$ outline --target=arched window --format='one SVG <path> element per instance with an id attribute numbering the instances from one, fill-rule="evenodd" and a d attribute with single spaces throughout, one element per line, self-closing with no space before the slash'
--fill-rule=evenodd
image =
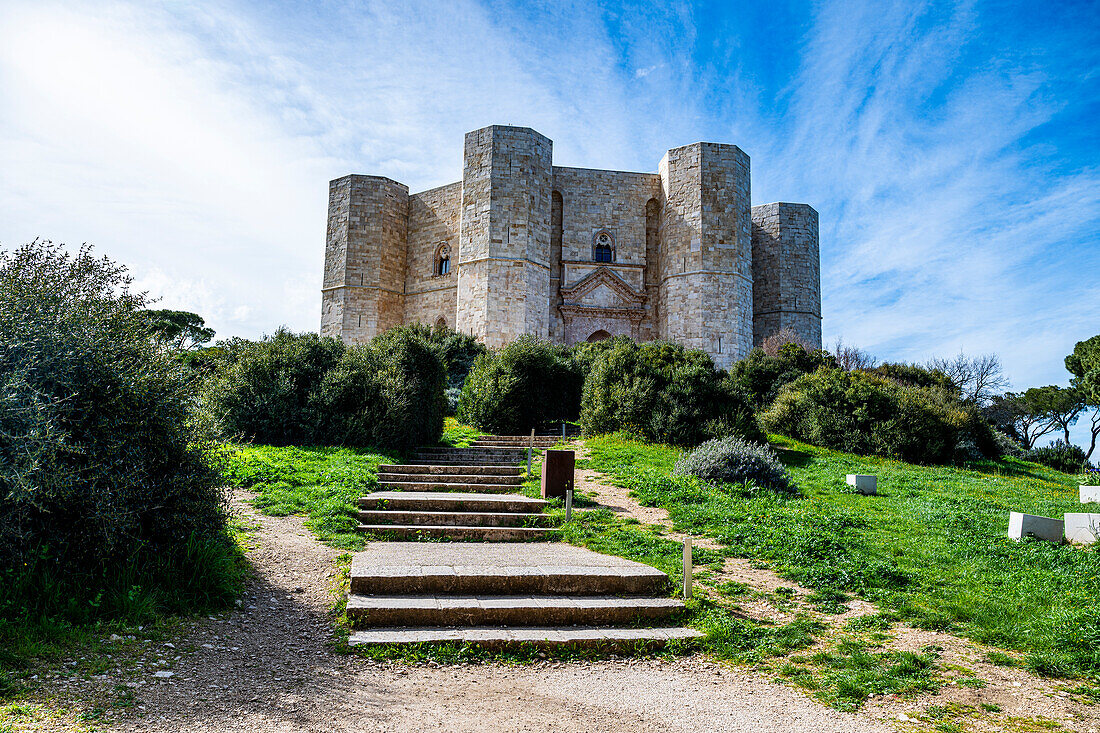
<path id="1" fill-rule="evenodd" d="M 610 333 L 605 330 L 600 329 L 593 333 L 588 337 L 587 342 L 592 343 L 602 341 L 610 338 Z"/>
<path id="2" fill-rule="evenodd" d="M 440 316 L 435 323 L 435 327 L 442 330 L 447 328 L 447 323 L 445 317 Z"/>
<path id="3" fill-rule="evenodd" d="M 440 276 L 447 275 L 450 271 L 451 264 L 449 254 L 449 246 L 445 244 L 440 246 L 437 252 L 435 274 Z"/>
<path id="4" fill-rule="evenodd" d="M 601 230 L 595 234 L 593 241 L 593 260 L 596 262 L 614 262 L 614 240 L 610 232 L 606 230 Z"/>

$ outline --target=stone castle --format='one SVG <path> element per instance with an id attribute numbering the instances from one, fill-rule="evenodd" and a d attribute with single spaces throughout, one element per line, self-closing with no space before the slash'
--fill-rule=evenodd
<path id="1" fill-rule="evenodd" d="M 497 125 L 466 133 L 462 181 L 412 195 L 404 184 L 379 176 L 349 175 L 330 182 L 321 333 L 352 342 L 365 340 L 392 326 L 414 322 L 446 326 L 472 334 L 493 348 L 526 333 L 566 345 L 623 334 L 638 340 L 664 339 L 708 352 L 720 367 L 727 367 L 767 337 L 786 327 L 815 347 L 821 343 L 818 213 L 807 204 L 773 203 L 750 207 L 749 157 L 734 144 L 698 143 L 669 150 L 654 174 L 553 166 L 552 141 L 532 129 Z"/>

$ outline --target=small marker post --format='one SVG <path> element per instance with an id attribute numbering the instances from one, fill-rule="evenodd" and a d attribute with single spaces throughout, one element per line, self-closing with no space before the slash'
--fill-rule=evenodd
<path id="1" fill-rule="evenodd" d="M 566 437 L 566 424 L 563 420 L 562 425 L 562 440 L 565 441 Z"/>
<path id="2" fill-rule="evenodd" d="M 532 456 L 534 445 L 534 440 L 535 430 L 536 429 L 532 428 L 530 437 L 530 441 L 528 450 L 527 455 L 527 474 L 529 478 L 531 474 L 532 462 Z"/>
<path id="3" fill-rule="evenodd" d="M 684 542 L 683 549 L 683 596 L 685 600 L 692 598 L 692 542 L 690 537 L 686 537 Z"/>
<path id="4" fill-rule="evenodd" d="M 571 482 L 567 487 L 565 496 L 566 518 L 567 523 L 571 521 L 573 501 L 573 488 Z"/>

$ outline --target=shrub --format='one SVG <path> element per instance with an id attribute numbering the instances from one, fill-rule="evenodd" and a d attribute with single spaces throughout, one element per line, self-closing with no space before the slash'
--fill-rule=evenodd
<path id="1" fill-rule="evenodd" d="M 958 387 L 947 374 L 940 370 L 927 368 L 916 364 L 894 363 L 885 363 L 867 370 L 903 385 L 926 388 L 937 388 L 958 398 L 962 395 Z"/>
<path id="2" fill-rule="evenodd" d="M 445 326 L 429 327 L 420 323 L 391 329 L 388 333 L 396 331 L 404 331 L 424 341 L 438 346 L 446 369 L 445 393 L 447 400 L 447 415 L 455 415 L 463 385 L 476 358 L 487 351 L 486 347 L 472 335 L 455 331 Z"/>
<path id="3" fill-rule="evenodd" d="M 674 467 L 674 474 L 691 475 L 711 483 L 744 484 L 750 483 L 755 487 L 783 493 L 796 493 L 796 488 L 786 467 L 780 462 L 772 449 L 766 445 L 745 441 L 736 435 L 705 442 L 679 459 Z"/>
<path id="4" fill-rule="evenodd" d="M 622 431 L 651 440 L 679 445 L 695 445 L 710 438 L 735 435 L 754 440 L 764 440 L 751 406 L 732 380 L 715 366 L 708 354 L 665 342 L 636 343 L 622 338 L 597 357 L 584 383 L 580 424 L 586 435 Z"/>
<path id="5" fill-rule="evenodd" d="M 996 453 L 992 433 L 973 407 L 961 404 L 954 396 L 941 390 L 910 387 L 868 372 L 823 369 L 800 378 L 785 388 L 764 416 L 767 429 L 814 444 L 853 453 L 878 455 L 916 463 L 942 463 L 981 455 L 990 456 Z"/>
<path id="6" fill-rule="evenodd" d="M 255 342 L 237 339 L 226 344 L 225 362 L 217 380 L 211 385 L 210 402 L 226 434 L 272 445 L 312 444 L 319 438 L 317 424 L 323 417 L 318 412 L 317 393 L 327 373 L 339 363 L 346 349 L 342 342 L 315 334 L 295 334 L 281 327 L 274 335 Z"/>
<path id="7" fill-rule="evenodd" d="M 1100 486 L 1100 468 L 1087 467 L 1081 474 L 1078 479 L 1078 484 L 1082 486 Z"/>
<path id="8" fill-rule="evenodd" d="M 223 604 L 236 592 L 235 552 L 227 532 L 224 492 L 210 424 L 196 413 L 188 371 L 151 336 L 144 314 L 145 296 L 129 292 L 126 268 L 94 256 L 87 246 L 70 256 L 58 245 L 38 241 L 0 256 L 0 528 L 0 616 L 61 613 L 76 621 L 96 614 L 128 616 L 135 609 L 184 610 Z"/>
<path id="9" fill-rule="evenodd" d="M 796 343 L 786 343 L 780 347 L 776 356 L 769 356 L 763 348 L 754 348 L 746 358 L 734 364 L 730 369 L 730 376 L 737 388 L 743 391 L 756 409 L 764 409 L 773 402 L 781 388 L 805 374 L 810 373 L 823 366 L 835 368 L 836 362 L 833 356 L 822 350 L 809 350 Z"/>
<path id="10" fill-rule="evenodd" d="M 566 347 L 554 345 L 530 336 L 523 336 L 500 349 L 482 354 L 477 357 L 462 389 L 458 409 L 459 418 L 484 430 L 500 433 L 520 434 L 550 422 L 575 420 L 579 412 L 583 375 Z"/>
<path id="11" fill-rule="evenodd" d="M 1086 464 L 1085 452 L 1079 446 L 1068 444 L 1059 438 L 1048 446 L 1033 448 L 1024 453 L 1024 459 L 1067 473 L 1080 473 Z"/>
<path id="12" fill-rule="evenodd" d="M 1024 452 L 1020 445 L 1009 435 L 993 427 L 991 431 L 995 445 L 995 453 L 999 456 L 1021 457 Z"/>
<path id="13" fill-rule="evenodd" d="M 442 434 L 445 405 L 444 388 L 446 374 L 440 347 L 424 339 L 415 329 L 399 328 L 384 332 L 368 344 L 345 346 L 335 339 L 309 334 L 293 334 L 282 328 L 274 335 L 257 342 L 238 340 L 224 343 L 223 366 L 207 392 L 208 401 L 227 435 L 271 445 L 339 445 L 405 450 L 437 441 Z"/>

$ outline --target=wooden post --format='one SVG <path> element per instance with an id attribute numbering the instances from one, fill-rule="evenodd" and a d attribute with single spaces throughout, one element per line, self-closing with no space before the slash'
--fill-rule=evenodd
<path id="1" fill-rule="evenodd" d="M 531 474 L 532 462 L 532 456 L 534 445 L 534 439 L 535 429 L 532 427 L 529 446 L 527 454 L 527 474 L 529 478 Z"/>
<path id="2" fill-rule="evenodd" d="M 684 542 L 683 549 L 683 596 L 685 600 L 690 599 L 692 595 L 692 542 L 690 537 L 687 537 Z"/>
<path id="3" fill-rule="evenodd" d="M 571 521 L 573 501 L 573 488 L 571 484 L 566 489 L 565 505 L 566 507 L 566 521 L 567 523 Z"/>
<path id="4" fill-rule="evenodd" d="M 566 439 L 566 424 L 563 420 L 562 425 L 562 440 L 565 441 Z"/>

